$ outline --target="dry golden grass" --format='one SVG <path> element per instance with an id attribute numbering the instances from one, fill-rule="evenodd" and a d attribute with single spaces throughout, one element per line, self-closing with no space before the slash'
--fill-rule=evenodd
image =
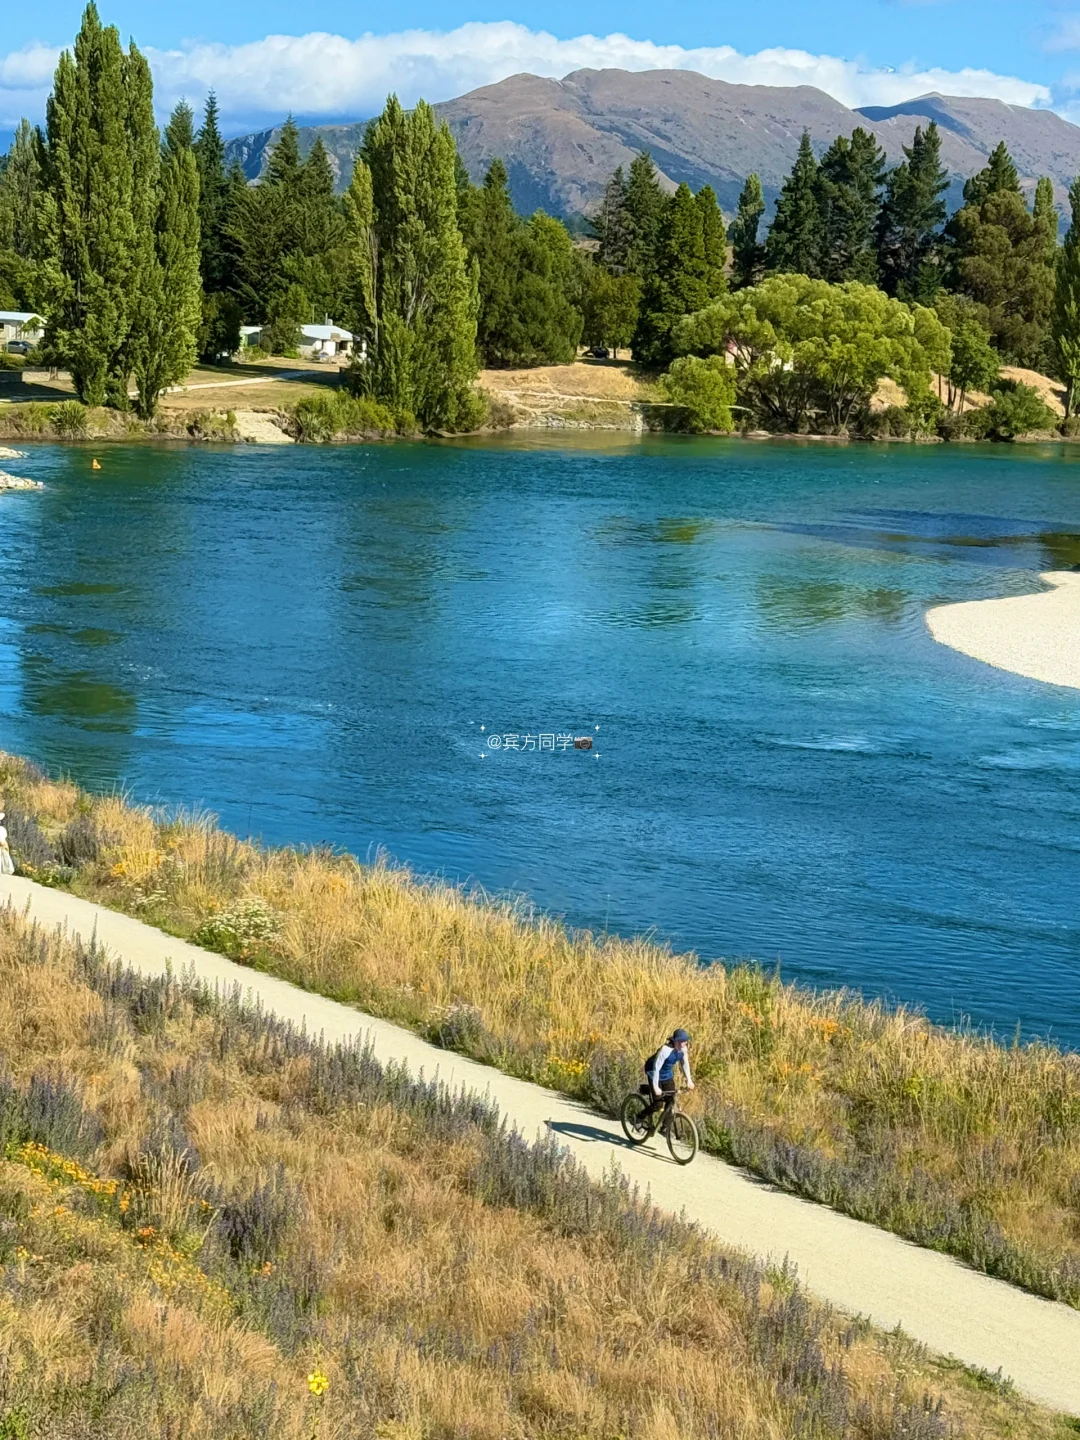
<path id="1" fill-rule="evenodd" d="M 718 1436 L 733 1440 L 1065 1439 L 1067 1424 L 992 1383 L 929 1357 L 900 1336 L 883 1336 L 817 1309 L 780 1277 L 770 1280 L 676 1223 L 657 1237 L 632 1222 L 634 1202 L 609 1198 L 606 1223 L 575 1225 L 559 1208 L 515 1210 L 488 1191 L 481 1172 L 507 1154 L 506 1140 L 488 1127 L 446 1123 L 423 1099 L 391 1103 L 376 1084 L 334 1092 L 332 1065 L 313 1080 L 317 1050 L 183 993 L 88 967 L 67 942 L 45 943 L 11 912 L 0 914 L 0 1050 L 18 1063 L 17 1082 L 33 1073 L 76 1076 L 85 1108 L 102 1130 L 79 1164 L 9 1137 L 0 1168 L 0 1433 L 14 1437 L 188 1440 L 378 1436 L 382 1440 L 689 1440 Z M 263 1220 L 264 1239 L 231 1256 L 213 1238 L 230 1205 Z M 329 1383 L 321 1396 L 306 1381 L 319 1371 Z M 260 1186 L 285 1200 L 251 1200 Z M 54 1017 L 38 1030 L 48 996 Z"/>
<path id="2" fill-rule="evenodd" d="M 531 403 L 546 401 L 554 397 L 606 400 L 638 401 L 656 398 L 655 388 L 641 378 L 627 362 L 584 360 L 567 365 L 540 366 L 519 370 L 501 369 L 485 370 L 480 373 L 478 384 L 490 393 L 519 395 Z"/>
<path id="3" fill-rule="evenodd" d="M 558 923 L 381 865 L 362 866 L 349 856 L 262 849 L 224 835 L 208 817 L 167 818 L 114 797 L 95 799 L 36 777 L 13 759 L 0 763 L 0 797 L 37 816 L 54 839 L 72 822 L 89 824 L 101 847 L 94 859 L 56 875 L 80 893 L 421 1032 L 519 1075 L 611 1107 L 635 1078 L 642 1059 L 678 1023 L 694 1034 L 695 1102 L 706 1145 L 783 1184 L 1042 1292 L 1080 1305 L 1080 1058 L 1040 1044 L 1009 1048 L 838 992 L 810 993 L 746 968 L 706 967 L 647 942 L 569 933 Z"/>

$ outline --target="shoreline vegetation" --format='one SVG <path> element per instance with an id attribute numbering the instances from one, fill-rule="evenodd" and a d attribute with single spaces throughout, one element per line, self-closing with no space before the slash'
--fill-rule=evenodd
<path id="1" fill-rule="evenodd" d="M 59 935 L 47 936 L 10 910 L 0 911 L 0 1253 L 5 1363 L 0 1389 L 0 1428 L 15 1437 L 190 1440 L 379 1436 L 383 1440 L 608 1440 L 612 1437 L 767 1440 L 1066 1440 L 1077 1424 L 1022 1398 L 1005 1379 L 932 1356 L 897 1330 L 888 1334 L 813 1301 L 786 1267 L 767 1268 L 654 1208 L 616 1174 L 594 1183 L 550 1139 L 529 1143 L 508 1129 L 491 1103 L 384 1065 L 357 1045 L 331 1047 L 242 1003 L 175 977 L 148 980 Z"/>
<path id="2" fill-rule="evenodd" d="M 1057 686 L 1080 688 L 1080 574 L 1068 571 L 1050 571 L 1040 577 L 1050 588 L 1032 595 L 990 599 L 937 606 L 927 611 L 926 620 L 933 639 L 994 667 Z"/>
<path id="3" fill-rule="evenodd" d="M 24 760 L 0 758 L 0 790 L 19 871 L 134 916 L 163 930 L 410 1028 L 443 1046 L 613 1112 L 659 1037 L 681 1022 L 695 1035 L 695 1111 L 706 1148 L 786 1189 L 965 1260 L 976 1268 L 1080 1309 L 1080 1056 L 1041 1042 L 1003 1045 L 980 1034 L 942 1029 L 911 1010 L 889 1008 L 844 992 L 810 992 L 752 966 L 703 965 L 647 941 L 573 932 L 526 907 L 426 881 L 384 862 L 369 866 L 328 850 L 269 849 L 224 833 L 208 815 L 167 814 L 51 779 Z"/>

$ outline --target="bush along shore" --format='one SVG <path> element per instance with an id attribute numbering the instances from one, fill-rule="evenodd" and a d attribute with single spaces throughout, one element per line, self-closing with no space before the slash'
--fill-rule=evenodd
<path id="1" fill-rule="evenodd" d="M 363 1433 L 389 1440 L 609 1440 L 614 1437 L 750 1440 L 1065 1440 L 1074 1424 L 1022 1400 L 1003 1379 L 934 1359 L 897 1332 L 886 1336 L 812 1302 L 788 1270 L 768 1270 L 711 1242 L 696 1227 L 658 1213 L 617 1175 L 595 1184 L 551 1140 L 530 1144 L 508 1130 L 490 1103 L 378 1063 L 358 1046 L 327 1047 L 284 1023 L 175 977 L 149 980 L 0 911 L 0 1035 L 9 1066 L 0 1076 L 0 1261 L 5 1365 L 0 1373 L 0 1432 L 9 1437 L 192 1440 L 276 1436 L 286 1440 L 340 1440 Z"/>
<path id="2" fill-rule="evenodd" d="M 240 439 L 234 411 L 198 408 L 183 412 L 159 410 L 151 420 L 140 419 L 133 411 L 87 406 L 74 399 L 56 402 L 38 401 L 0 406 L 0 439 L 86 441 L 143 440 L 149 438 L 165 438 L 204 441 L 235 442 Z"/>
<path id="3" fill-rule="evenodd" d="M 324 850 L 265 849 L 222 832 L 210 817 L 161 814 L 112 796 L 94 797 L 13 757 L 0 758 L 0 793 L 18 869 L 44 883 L 58 885 L 290 981 L 412 1028 L 446 1047 L 613 1111 L 639 1076 L 641 1060 L 677 1022 L 695 1035 L 695 1109 L 707 1148 L 789 1190 L 893 1231 L 1042 1295 L 1080 1307 L 1080 1057 L 1040 1043 L 1006 1046 L 841 992 L 809 993 L 749 966 L 703 965 L 647 942 L 575 933 L 527 910 Z"/>

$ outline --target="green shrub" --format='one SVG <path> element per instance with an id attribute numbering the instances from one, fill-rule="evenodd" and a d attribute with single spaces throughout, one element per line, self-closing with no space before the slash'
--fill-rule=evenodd
<path id="1" fill-rule="evenodd" d="M 714 355 L 707 358 L 685 356 L 675 360 L 662 378 L 661 384 L 667 397 L 673 404 L 681 407 L 686 428 L 694 432 L 711 431 L 731 431 L 734 427 L 731 408 L 736 392 L 734 370 L 723 357 Z"/>
<path id="2" fill-rule="evenodd" d="M 73 439 L 86 437 L 88 425 L 88 408 L 76 400 L 67 400 L 53 406 L 49 412 L 49 420 L 56 435 L 62 438 Z"/>
<path id="3" fill-rule="evenodd" d="M 43 435 L 48 429 L 50 405 L 42 402 L 23 404 L 0 408 L 0 435 L 9 438 L 31 437 Z"/>
<path id="4" fill-rule="evenodd" d="M 1044 402 L 1033 387 L 1020 383 L 999 388 L 992 403 L 985 411 L 988 438 L 1001 441 L 1011 441 L 1020 435 L 1039 431 L 1056 430 L 1058 421 L 1054 413 Z"/>
<path id="5" fill-rule="evenodd" d="M 870 414 L 867 424 L 867 433 L 876 438 L 906 438 L 911 434 L 912 422 L 907 407 L 898 405 L 891 405 L 884 409 Z"/>
<path id="6" fill-rule="evenodd" d="M 0 349 L 0 371 L 20 371 L 26 368 L 28 364 L 28 358 L 21 354 L 16 354 Z"/>
<path id="7" fill-rule="evenodd" d="M 242 357 L 256 361 L 260 361 L 271 357 L 271 352 L 260 345 L 248 345 L 242 352 Z"/>
<path id="8" fill-rule="evenodd" d="M 1061 421 L 1059 427 L 1060 433 L 1065 437 L 1071 439 L 1080 438 L 1080 415 L 1072 415 Z"/>
<path id="9" fill-rule="evenodd" d="M 416 427 L 411 416 L 396 417 L 388 407 L 369 397 L 354 397 L 341 390 L 305 398 L 297 403 L 293 411 L 294 427 L 297 439 L 303 443 L 327 443 L 339 436 L 350 438 L 408 433 Z"/>

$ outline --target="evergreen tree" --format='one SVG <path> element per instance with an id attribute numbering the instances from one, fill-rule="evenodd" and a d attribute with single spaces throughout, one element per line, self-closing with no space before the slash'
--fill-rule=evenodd
<path id="1" fill-rule="evenodd" d="M 630 346 L 637 324 L 641 295 L 641 283 L 637 276 L 627 273 L 616 275 L 599 263 L 584 256 L 581 292 L 581 307 L 583 315 L 582 341 L 590 347 L 605 347 L 616 351 Z"/>
<path id="2" fill-rule="evenodd" d="M 739 198 L 737 212 L 730 230 L 730 237 L 733 249 L 732 282 L 734 288 L 743 288 L 757 283 L 763 271 L 765 247 L 759 239 L 759 227 L 766 208 L 759 176 L 752 172 L 747 178 Z"/>
<path id="3" fill-rule="evenodd" d="M 907 300 L 931 301 L 941 281 L 941 231 L 948 213 L 945 198 L 949 178 L 940 158 L 941 139 L 935 121 L 924 131 L 917 127 L 911 147 L 904 147 L 905 160 L 888 174 L 878 228 L 878 261 L 883 287 L 888 294 Z"/>
<path id="4" fill-rule="evenodd" d="M 317 136 L 309 155 L 302 167 L 301 187 L 304 194 L 309 200 L 317 205 L 333 205 L 335 182 L 335 177 L 330 159 L 321 136 Z"/>
<path id="5" fill-rule="evenodd" d="M 1047 263 L 1052 266 L 1056 263 L 1056 257 L 1058 246 L 1059 218 L 1054 197 L 1053 182 L 1049 177 L 1041 177 L 1037 183 L 1033 208 L 1033 216 L 1036 223 L 1041 229 L 1045 240 Z"/>
<path id="6" fill-rule="evenodd" d="M 197 340 L 202 317 L 200 276 L 199 177 L 192 137 L 191 111 L 179 106 L 166 129 L 166 143 L 158 193 L 154 196 L 157 211 L 153 228 L 155 265 L 149 273 L 132 348 L 132 371 L 138 391 L 136 409 L 142 418 L 152 418 L 161 392 L 186 376 L 196 358 Z"/>
<path id="7" fill-rule="evenodd" d="M 1069 191 L 1072 219 L 1063 244 L 1057 256 L 1055 297 L 1052 318 L 1052 334 L 1057 374 L 1066 383 L 1066 417 L 1071 416 L 1075 408 L 1077 385 L 1080 380 L 1080 176 L 1073 183 Z"/>
<path id="8" fill-rule="evenodd" d="M 224 233 L 228 184 L 225 167 L 225 148 L 218 124 L 218 108 L 215 93 L 211 91 L 206 101 L 203 122 L 193 146 L 199 171 L 200 197 L 201 272 L 204 289 L 209 293 L 218 293 L 227 288 L 228 280 L 227 248 Z"/>
<path id="9" fill-rule="evenodd" d="M 709 303 L 708 272 L 701 212 L 688 186 L 681 184 L 669 204 L 656 246 L 654 266 L 645 278 L 640 314 L 633 342 L 634 357 L 646 366 L 666 365 L 674 356 L 672 333 L 675 326 L 684 316 L 701 309 Z"/>
<path id="10" fill-rule="evenodd" d="M 349 241 L 357 329 L 366 343 L 366 359 L 354 364 L 350 377 L 353 387 L 386 403 L 399 414 L 412 413 L 424 428 L 439 430 L 469 429 L 478 421 L 479 405 L 471 386 L 476 374 L 476 279 L 469 267 L 458 223 L 454 141 L 446 125 L 437 125 L 432 108 L 422 101 L 408 114 L 392 96 L 381 115 L 368 127 L 348 195 Z"/>
<path id="11" fill-rule="evenodd" d="M 95 5 L 88 4 L 73 51 L 61 54 L 47 108 L 47 136 L 43 167 L 49 202 L 42 209 L 42 237 L 52 294 L 47 341 L 68 364 L 79 400 L 100 405 L 109 396 L 126 399 L 127 362 L 134 319 L 146 289 L 145 266 L 153 264 L 153 235 L 147 232 L 147 194 L 157 156 L 157 137 L 151 122 L 153 161 L 147 147 L 144 67 L 134 46 L 125 57 L 115 27 L 102 28 Z"/>
<path id="12" fill-rule="evenodd" d="M 41 137 L 24 118 L 16 130 L 10 150 L 0 163 L 0 307 L 21 310 L 41 310 L 48 293 L 41 281 L 41 272 L 36 255 L 41 183 Z"/>
<path id="13" fill-rule="evenodd" d="M 966 182 L 964 206 L 952 217 L 946 230 L 951 243 L 949 259 L 949 287 L 975 301 L 981 322 L 990 332 L 996 347 L 1006 362 L 1035 367 L 1040 364 L 1048 338 L 1055 289 L 1050 247 L 1053 233 L 1048 215 L 1029 213 L 1019 186 L 1016 169 L 1004 144 L 997 146 L 986 168 Z"/>
<path id="14" fill-rule="evenodd" d="M 726 228 L 715 193 L 711 186 L 705 185 L 694 197 L 700 216 L 706 268 L 706 283 L 709 299 L 715 299 L 726 292 L 727 244 Z"/>
<path id="15" fill-rule="evenodd" d="M 302 166 L 300 154 L 298 129 L 291 114 L 287 118 L 280 135 L 269 154 L 266 166 L 260 178 L 265 185 L 278 185 L 293 193 L 299 193 Z"/>
<path id="16" fill-rule="evenodd" d="M 479 306 L 477 329 L 477 346 L 483 364 L 491 366 L 519 363 L 511 337 L 519 260 L 518 221 L 510 197 L 506 167 L 501 159 L 494 159 L 489 167 L 482 185 L 472 190 L 462 206 L 461 227 L 470 257 L 477 265 Z"/>
<path id="17" fill-rule="evenodd" d="M 175 108 L 165 128 L 163 140 L 163 147 L 166 155 L 181 153 L 194 148 L 194 119 L 192 108 L 182 99 Z"/>
<path id="18" fill-rule="evenodd" d="M 655 165 L 647 151 L 643 151 L 632 161 L 626 187 L 625 208 L 627 235 L 625 268 L 644 281 L 652 267 L 662 221 L 665 217 L 667 201 L 660 187 Z"/>
<path id="19" fill-rule="evenodd" d="M 773 272 L 805 274 L 813 279 L 821 276 L 824 239 L 818 195 L 818 163 L 813 152 L 809 132 L 804 130 L 793 170 L 784 183 L 777 204 L 776 213 L 766 243 L 766 267 Z"/>
<path id="20" fill-rule="evenodd" d="M 597 257 L 601 266 L 613 276 L 621 276 L 631 268 L 631 229 L 628 211 L 628 186 L 621 165 L 612 175 L 607 183 L 599 211 L 591 223 L 591 233 L 599 243 Z"/>
<path id="21" fill-rule="evenodd" d="M 821 213 L 823 242 L 821 259 L 822 277 L 834 283 L 852 280 L 876 284 L 878 277 L 876 242 L 880 205 L 880 192 L 885 166 L 885 156 L 873 136 L 861 128 L 856 128 L 850 137 L 839 136 L 823 157 L 820 165 L 818 198 Z"/>

